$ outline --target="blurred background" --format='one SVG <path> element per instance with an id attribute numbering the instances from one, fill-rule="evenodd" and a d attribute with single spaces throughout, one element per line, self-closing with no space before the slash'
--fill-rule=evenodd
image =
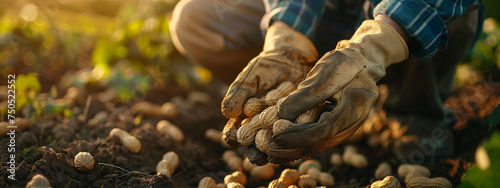
<path id="1" fill-rule="evenodd" d="M 168 26 L 170 14 L 178 0 L 57 0 L 35 1 L 24 0 L 12 1 L 0 0 L 5 6 L 0 6 L 0 83 L 6 83 L 7 75 L 12 74 L 18 75 L 17 90 L 35 90 L 35 92 L 43 92 L 63 90 L 71 86 L 85 87 L 90 90 L 113 90 L 121 101 L 127 101 L 143 95 L 153 89 L 168 89 L 172 84 L 187 90 L 209 84 L 213 81 L 211 73 L 202 67 L 194 65 L 181 56 L 172 45 Z M 500 2 L 495 0 L 484 0 L 487 18 L 485 22 L 483 32 L 475 47 L 457 69 L 456 88 L 484 81 L 499 80 L 500 58 L 500 30 L 497 22 L 500 18 Z"/>

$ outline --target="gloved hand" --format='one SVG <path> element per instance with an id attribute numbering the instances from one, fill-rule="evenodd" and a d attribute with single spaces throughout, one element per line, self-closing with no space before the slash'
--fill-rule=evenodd
<path id="1" fill-rule="evenodd" d="M 262 95 L 285 81 L 290 81 L 296 85 L 305 78 L 305 76 L 312 66 L 312 63 L 316 61 L 318 57 L 316 49 L 310 40 L 305 36 L 286 25 L 272 25 L 267 31 L 263 50 L 258 56 L 251 60 L 231 85 L 225 97 L 222 102 L 222 113 L 227 117 L 231 118 L 226 125 L 223 131 L 223 138 L 225 142 L 234 147 L 239 146 L 236 137 L 236 132 L 239 127 L 244 116 L 242 109 L 247 99 Z"/>
<path id="2" fill-rule="evenodd" d="M 378 88 L 375 83 L 385 75 L 385 69 L 390 65 L 405 60 L 408 56 L 408 49 L 406 43 L 397 31 L 390 25 L 381 21 L 369 20 L 362 23 L 350 40 L 339 41 L 335 50 L 324 55 L 311 70 L 304 81 L 300 83 L 297 90 L 291 93 L 281 105 L 278 113 L 279 117 L 293 121 L 297 116 L 323 102 L 326 110 L 321 115 L 317 122 L 296 125 L 286 129 L 273 136 L 272 141 L 267 150 L 268 160 L 274 163 L 282 163 L 311 156 L 322 152 L 348 139 L 359 127 L 368 115 L 378 95 Z"/>

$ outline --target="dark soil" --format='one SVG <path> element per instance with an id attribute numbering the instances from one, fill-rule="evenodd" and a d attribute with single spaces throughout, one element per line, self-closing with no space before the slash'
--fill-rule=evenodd
<path id="1" fill-rule="evenodd" d="M 182 144 L 156 132 L 155 125 L 161 118 L 138 117 L 130 111 L 131 105 L 117 102 L 100 102 L 93 96 L 89 108 L 89 118 L 101 111 L 107 111 L 109 115 L 107 121 L 91 129 L 87 123 L 78 121 L 76 117 L 65 118 L 61 115 L 47 114 L 42 116 L 27 129 L 17 133 L 16 145 L 16 181 L 8 180 L 8 155 L 0 155 L 0 187 L 24 187 L 35 174 L 42 174 L 48 178 L 53 187 L 196 187 L 200 179 L 208 175 L 219 183 L 223 182 L 224 176 L 232 172 L 221 160 L 222 153 L 228 149 L 218 143 L 214 143 L 204 137 L 205 130 L 209 128 L 222 129 L 227 120 L 220 114 L 221 84 L 215 84 L 201 89 L 213 96 L 210 104 L 199 104 L 185 103 L 177 106 L 180 111 L 179 117 L 171 121 L 183 131 L 186 137 Z M 486 115 L 500 102 L 500 86 L 492 84 L 481 84 L 461 89 L 448 99 L 447 106 L 453 110 L 459 119 L 454 133 L 456 140 L 455 144 L 456 154 L 453 158 L 430 161 L 424 164 L 432 171 L 432 177 L 444 177 L 449 179 L 455 187 L 459 185 L 465 171 L 474 160 L 474 153 L 478 144 L 489 135 Z M 329 163 L 330 154 L 334 152 L 342 152 L 345 143 L 313 158 L 320 160 L 322 164 L 322 170 L 332 173 L 335 178 L 335 187 L 367 187 L 374 181 L 373 174 L 378 164 L 386 160 L 393 168 L 393 172 L 397 172 L 397 167 L 401 162 L 387 149 L 380 147 L 370 147 L 362 140 L 353 143 L 359 147 L 360 152 L 368 156 L 370 166 L 363 171 L 350 166 L 334 166 Z M 167 151 L 174 151 L 180 156 L 180 164 L 171 178 L 164 175 L 156 175 L 156 165 Z M 109 131 L 116 127 L 127 130 L 141 141 L 142 147 L 140 153 L 130 153 L 117 137 L 108 137 Z M 175 87 L 163 90 L 153 91 L 144 99 L 159 104 L 172 99 L 173 95 L 156 96 L 171 91 L 177 91 L 175 100 L 186 99 L 187 92 Z M 83 151 L 91 153 L 96 161 L 94 169 L 87 172 L 78 171 L 74 166 L 73 160 L 76 154 Z M 258 180 L 247 173 L 248 179 L 247 187 L 267 186 L 271 180 Z M 85 109 L 85 99 L 92 93 L 84 96 L 76 106 Z M 10 139 L 3 136 L 0 140 L 0 145 L 6 146 Z M 290 166 L 283 165 L 278 169 L 274 179 L 278 178 L 281 170 Z M 488 93 L 484 92 L 486 87 L 494 89 Z M 244 149 L 239 149 L 241 156 L 245 156 Z"/>

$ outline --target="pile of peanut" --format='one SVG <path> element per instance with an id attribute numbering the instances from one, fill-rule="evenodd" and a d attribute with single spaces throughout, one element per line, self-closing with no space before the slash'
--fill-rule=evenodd
<path id="1" fill-rule="evenodd" d="M 298 116 L 295 122 L 287 121 L 289 120 L 279 119 L 278 114 L 279 107 L 286 97 L 288 95 L 296 89 L 292 82 L 286 81 L 288 82 L 284 82 L 275 89 L 270 91 L 262 98 L 249 98 L 244 105 L 243 110 L 244 114 L 249 117 L 241 121 L 241 126 L 237 131 L 237 140 L 241 145 L 245 146 L 253 144 L 255 142 L 256 147 L 261 151 L 265 153 L 273 135 L 278 133 L 289 127 L 302 123 L 315 122 L 322 108 L 321 106 L 312 109 Z"/>

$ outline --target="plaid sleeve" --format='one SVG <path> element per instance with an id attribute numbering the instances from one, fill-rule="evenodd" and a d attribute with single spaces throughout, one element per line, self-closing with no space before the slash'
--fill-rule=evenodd
<path id="1" fill-rule="evenodd" d="M 445 25 L 462 15 L 466 11 L 468 7 L 476 3 L 481 3 L 476 0 L 382 0 L 374 9 L 373 14 L 383 14 L 387 15 L 396 21 L 406 30 L 410 37 L 414 38 L 419 43 L 420 47 L 411 50 L 412 52 L 411 56 L 420 62 L 428 61 L 435 54 L 438 49 L 446 47 L 448 40 L 448 32 Z"/>
<path id="2" fill-rule="evenodd" d="M 325 5 L 325 0 L 264 0 L 266 11 L 261 23 L 261 28 L 265 31 L 270 25 L 274 20 L 280 20 L 286 23 L 293 28 L 307 36 L 309 39 L 314 40 L 315 32 Z"/>

